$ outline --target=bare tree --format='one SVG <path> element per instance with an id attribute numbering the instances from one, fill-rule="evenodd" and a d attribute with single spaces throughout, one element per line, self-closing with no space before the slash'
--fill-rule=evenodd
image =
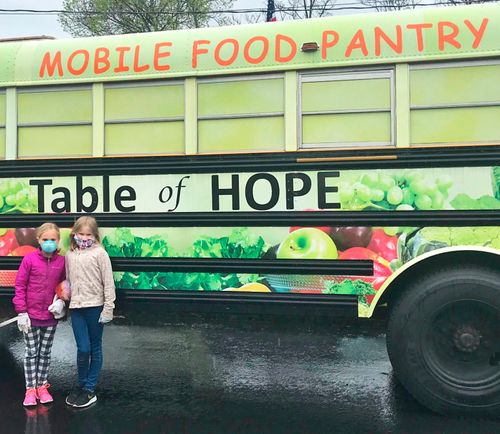
<path id="1" fill-rule="evenodd" d="M 319 17 L 330 15 L 333 13 L 332 9 L 337 0 L 282 0 L 282 1 L 275 1 L 276 9 L 282 19 L 290 18 L 295 19 L 299 19 Z"/>
<path id="2" fill-rule="evenodd" d="M 194 28 L 212 25 L 221 25 L 231 22 L 226 14 L 213 14 L 212 11 L 221 10 L 227 10 L 232 7 L 234 0 L 64 0 L 63 7 L 64 12 L 59 15 L 59 20 L 64 30 L 74 36 L 86 36 L 131 33 L 136 33 L 186 28 Z"/>
<path id="3" fill-rule="evenodd" d="M 452 5 L 462 5 L 475 4 L 491 2 L 493 0 L 438 0 L 441 1 L 444 3 Z"/>
<path id="4" fill-rule="evenodd" d="M 379 11 L 386 11 L 408 9 L 415 9 L 419 4 L 422 0 L 360 0 L 362 4 L 363 4 Z"/>

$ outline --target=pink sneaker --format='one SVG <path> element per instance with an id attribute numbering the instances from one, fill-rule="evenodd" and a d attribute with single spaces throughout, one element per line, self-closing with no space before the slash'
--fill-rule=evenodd
<path id="1" fill-rule="evenodd" d="M 23 405 L 27 407 L 32 406 L 36 406 L 37 404 L 37 392 L 35 388 L 27 388 L 26 390 L 25 397 L 23 403 Z"/>
<path id="2" fill-rule="evenodd" d="M 53 398 L 47 389 L 51 386 L 47 383 L 42 386 L 38 387 L 37 387 L 36 391 L 38 398 L 42 404 L 53 402 Z"/>

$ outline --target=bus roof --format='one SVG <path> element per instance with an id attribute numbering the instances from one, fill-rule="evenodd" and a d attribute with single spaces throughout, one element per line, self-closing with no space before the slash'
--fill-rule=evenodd
<path id="1" fill-rule="evenodd" d="M 109 81 L 251 73 L 375 64 L 499 56 L 500 50 L 500 3 L 457 7 L 423 8 L 407 11 L 350 15 L 315 19 L 149 33 L 71 39 L 14 41 L 0 44 L 0 87 L 66 83 L 105 82 Z M 304 43 L 311 43 L 308 51 L 302 51 Z"/>

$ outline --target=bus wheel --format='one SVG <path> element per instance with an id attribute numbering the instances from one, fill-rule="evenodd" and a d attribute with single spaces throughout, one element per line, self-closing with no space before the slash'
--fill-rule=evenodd
<path id="1" fill-rule="evenodd" d="M 483 415 L 498 415 L 500 411 L 500 273 L 494 269 L 472 266 L 464 266 L 457 268 L 449 268 L 431 273 L 413 284 L 395 305 L 390 316 L 387 333 L 387 346 L 390 359 L 397 378 L 416 399 L 425 406 L 440 413 L 453 413 Z"/>

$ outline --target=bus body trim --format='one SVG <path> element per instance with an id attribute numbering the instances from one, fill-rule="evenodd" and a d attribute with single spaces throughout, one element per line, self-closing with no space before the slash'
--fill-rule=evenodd
<path id="1" fill-rule="evenodd" d="M 421 255 L 404 264 L 397 271 L 390 275 L 381 287 L 377 292 L 372 302 L 368 308 L 360 305 L 359 304 L 358 317 L 371 318 L 377 306 L 379 301 L 385 292 L 395 280 L 415 265 L 430 258 L 450 253 L 471 252 L 478 252 L 496 255 L 500 257 L 500 251 L 492 248 L 476 246 L 452 246 L 431 251 Z"/>

